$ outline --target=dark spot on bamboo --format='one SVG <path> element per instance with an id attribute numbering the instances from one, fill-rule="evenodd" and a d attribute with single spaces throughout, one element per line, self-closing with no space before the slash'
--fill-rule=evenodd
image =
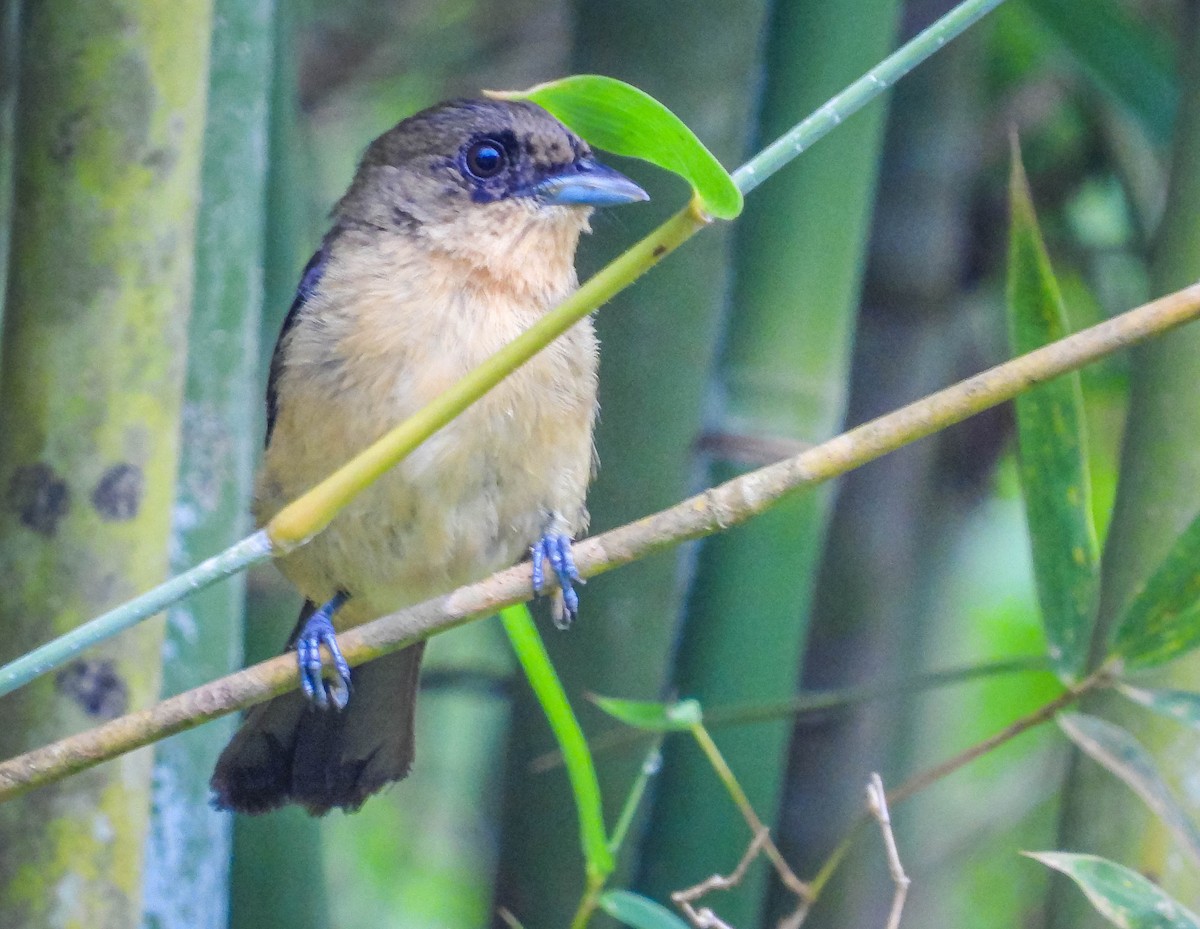
<path id="1" fill-rule="evenodd" d="M 41 462 L 17 468 L 9 481 L 7 499 L 10 507 L 18 516 L 21 523 L 30 529 L 48 537 L 55 536 L 60 520 L 67 514 L 70 503 L 70 491 L 66 482 L 48 465 Z"/>
<path id="2" fill-rule="evenodd" d="M 113 521 L 123 521 L 131 519 L 137 515 L 142 498 L 144 481 L 141 468 L 128 463 L 120 463 L 109 468 L 103 475 L 93 491 L 91 498 L 92 504 L 103 519 Z"/>
<path id="3" fill-rule="evenodd" d="M 128 692 L 125 684 L 116 671 L 112 660 L 87 659 L 75 662 L 59 672 L 56 678 L 56 687 L 62 695 L 74 701 L 90 716 L 106 719 L 113 719 L 125 713 L 128 705 Z"/>
<path id="4" fill-rule="evenodd" d="M 656 258 L 662 257 L 667 251 L 667 247 L 663 244 L 658 244 L 653 250 L 653 256 Z"/>

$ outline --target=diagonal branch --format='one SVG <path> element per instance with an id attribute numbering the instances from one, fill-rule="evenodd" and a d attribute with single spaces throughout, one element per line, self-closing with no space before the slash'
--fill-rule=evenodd
<path id="1" fill-rule="evenodd" d="M 594 576 L 679 543 L 721 531 L 764 512 L 786 495 L 821 483 L 1013 397 L 1030 387 L 1200 317 L 1200 284 L 1196 284 L 981 373 L 860 426 L 797 455 L 733 479 L 674 506 L 578 544 L 577 563 L 583 577 Z M 48 783 L 164 737 L 262 701 L 297 684 L 294 658 L 280 656 L 93 729 L 0 764 L 0 802 L 43 783 Z M 530 598 L 530 567 L 526 564 L 339 635 L 343 651 L 354 666 L 423 638 Z"/>

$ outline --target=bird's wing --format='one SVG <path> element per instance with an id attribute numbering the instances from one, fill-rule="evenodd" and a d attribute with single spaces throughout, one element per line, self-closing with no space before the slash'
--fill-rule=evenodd
<path id="1" fill-rule="evenodd" d="M 283 353 L 282 349 L 285 338 L 298 320 L 301 312 L 318 287 L 325 269 L 330 248 L 330 237 L 327 237 L 320 248 L 311 258 L 305 267 L 293 301 L 284 321 L 276 343 L 270 367 L 266 396 L 266 414 L 267 418 L 266 441 L 269 444 L 277 413 L 278 395 L 278 378 L 281 374 Z"/>

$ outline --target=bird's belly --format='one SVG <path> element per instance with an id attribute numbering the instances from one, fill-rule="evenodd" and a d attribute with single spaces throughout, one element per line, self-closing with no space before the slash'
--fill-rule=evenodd
<path id="1" fill-rule="evenodd" d="M 506 382 L 420 446 L 416 451 L 354 500 L 313 540 L 280 560 L 280 569 L 310 599 L 320 602 L 342 589 L 352 596 L 342 618 L 351 625 L 450 590 L 515 563 L 548 526 L 552 514 L 561 514 L 570 532 L 585 528 L 584 498 L 591 468 L 594 395 L 585 390 L 576 396 L 544 395 L 538 367 Z M 344 414 L 309 423 L 300 442 L 274 436 L 258 487 L 257 515 L 264 520 L 368 441 L 356 425 L 364 411 L 361 402 Z M 399 409 L 384 421 L 398 422 L 408 410 Z"/>

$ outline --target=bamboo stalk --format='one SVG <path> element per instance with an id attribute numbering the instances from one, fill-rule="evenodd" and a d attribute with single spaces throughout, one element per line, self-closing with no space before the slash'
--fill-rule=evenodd
<path id="1" fill-rule="evenodd" d="M 716 224 L 595 317 L 601 349 L 600 410 L 595 437 L 600 468 L 586 498 L 594 533 L 672 504 L 696 489 L 695 442 L 709 394 L 709 376 L 729 298 L 732 242 L 738 226 Z M 601 4 L 576 3 L 571 71 L 620 76 L 652 90 L 699 135 L 722 164 L 736 165 L 750 155 L 759 71 L 759 51 L 769 0 L 689 0 L 686 16 L 663 15 L 663 6 L 641 0 L 608 0 Z M 641 561 L 619 575 L 588 586 L 584 599 L 585 614 L 567 636 L 547 635 L 545 645 L 568 693 L 656 693 L 668 673 L 684 591 L 678 580 L 689 555 L 684 550 Z M 529 688 L 515 688 L 506 756 L 504 802 L 494 899 L 532 926 L 569 926 L 583 876 L 571 830 L 546 827 L 572 817 L 573 793 L 565 779 L 549 778 L 542 789 L 529 790 L 529 762 L 549 747 L 547 728 Z M 636 233 L 656 226 L 678 195 L 679 179 L 634 160 L 616 165 L 649 191 L 650 203 L 612 217 L 598 216 L 590 239 L 581 244 L 581 272 L 594 255 L 616 254 Z M 610 823 L 620 816 L 620 800 L 641 775 L 638 758 L 610 753 L 595 759 Z M 588 736 L 610 724 L 594 706 L 582 701 L 575 709 Z M 634 849 L 645 816 L 640 810 L 629 850 L 618 862 L 626 872 L 637 865 Z M 629 879 L 620 871 L 610 877 L 611 886 L 623 886 Z"/>
<path id="2" fill-rule="evenodd" d="M 1129 409 L 1113 518 L 1102 562 L 1100 603 L 1092 651 L 1093 666 L 1103 658 L 1111 630 L 1138 589 L 1153 572 L 1200 507 L 1200 459 L 1195 438 L 1200 427 L 1200 385 L 1195 376 L 1195 359 L 1200 347 L 1200 331 L 1190 329 L 1138 349 L 1132 356 Z M 1156 875 L 1159 883 L 1186 907 L 1200 907 L 1200 887 L 1192 865 L 1177 854 L 1162 821 L 1130 795 L 1127 787 L 1093 762 L 1076 757 L 1062 790 L 1064 798 L 1058 848 L 1085 848 Z M 1180 100 L 1165 211 L 1151 266 L 1151 287 L 1160 291 L 1197 279 L 1200 269 L 1200 8 L 1192 3 L 1182 8 Z M 1176 723 L 1148 713 L 1114 694 L 1097 694 L 1083 708 L 1136 730 L 1140 741 L 1152 750 L 1168 781 L 1191 779 L 1195 765 L 1178 749 L 1179 735 Z M 1067 880 L 1055 878 L 1049 900 L 1049 927 L 1099 926 L 1100 921 Z M 1200 654 L 1193 653 L 1166 666 L 1156 677 L 1155 686 L 1195 689 L 1200 671 Z M 1200 805 L 1192 794 L 1185 805 L 1193 817 L 1200 814 Z"/>
<path id="3" fill-rule="evenodd" d="M 202 194 L 196 234 L 195 298 L 188 336 L 188 362 L 171 557 L 175 569 L 194 563 L 198 554 L 225 548 L 248 529 L 254 454 L 258 445 L 258 333 L 263 300 L 264 205 L 273 0 L 215 0 L 208 102 L 201 181 Z M 159 929 L 227 929 L 233 819 L 212 808 L 208 801 L 211 762 L 233 731 L 234 719 L 162 742 L 155 758 L 153 802 L 143 878 L 144 924 Z M 168 614 L 163 654 L 163 695 L 175 694 L 243 666 L 242 629 L 245 574 L 177 603 Z"/>
<path id="4" fill-rule="evenodd" d="M 159 581 L 166 575 L 190 297 L 211 17 L 209 0 L 176 0 L 166 17 L 158 0 L 47 0 L 25 6 L 12 248 L 0 383 L 0 572 L 0 613 L 6 626 L 0 649 L 6 659 Z M 0 906 L 5 929 L 73 924 L 105 929 L 133 929 L 141 923 L 141 872 L 151 784 L 149 754 L 47 792 L 33 803 L 8 805 L 0 815 Z M 150 703 L 158 697 L 162 626 L 156 623 L 4 700 L 0 752 L 17 752 Z"/>
<path id="5" fill-rule="evenodd" d="M 771 180 L 767 196 L 750 198 L 735 234 L 733 289 L 720 362 L 714 374 L 718 429 L 813 442 L 836 433 L 843 424 L 851 352 L 886 109 L 879 100 L 804 157 L 793 170 Z M 832 487 L 793 499 L 739 532 L 719 535 L 700 545 L 669 686 L 707 706 L 775 701 L 795 693 L 816 570 L 823 550 Z M 815 0 L 805 3 L 775 3 L 768 34 L 759 131 L 766 140 L 787 129 L 795 116 L 820 104 L 832 91 L 885 56 L 895 46 L 898 5 L 894 0 Z M 728 850 L 743 843 L 746 826 L 708 770 L 708 762 L 683 739 L 666 743 L 663 770 L 651 807 L 638 889 L 655 899 L 665 899 L 700 873 L 717 873 L 727 866 Z M 790 723 L 782 719 L 764 725 L 723 731 L 716 738 L 755 808 L 771 815 L 777 812 L 786 768 Z M 759 922 L 769 870 L 755 868 L 722 895 L 720 911 L 730 926 Z M 715 457 L 705 483 L 716 483 L 742 471 L 742 465 Z M 842 110 L 820 107 L 806 122 L 815 127 Z M 747 645 L 745 619 L 753 611 L 755 645 Z M 877 86 L 864 77 L 859 88 Z"/>

